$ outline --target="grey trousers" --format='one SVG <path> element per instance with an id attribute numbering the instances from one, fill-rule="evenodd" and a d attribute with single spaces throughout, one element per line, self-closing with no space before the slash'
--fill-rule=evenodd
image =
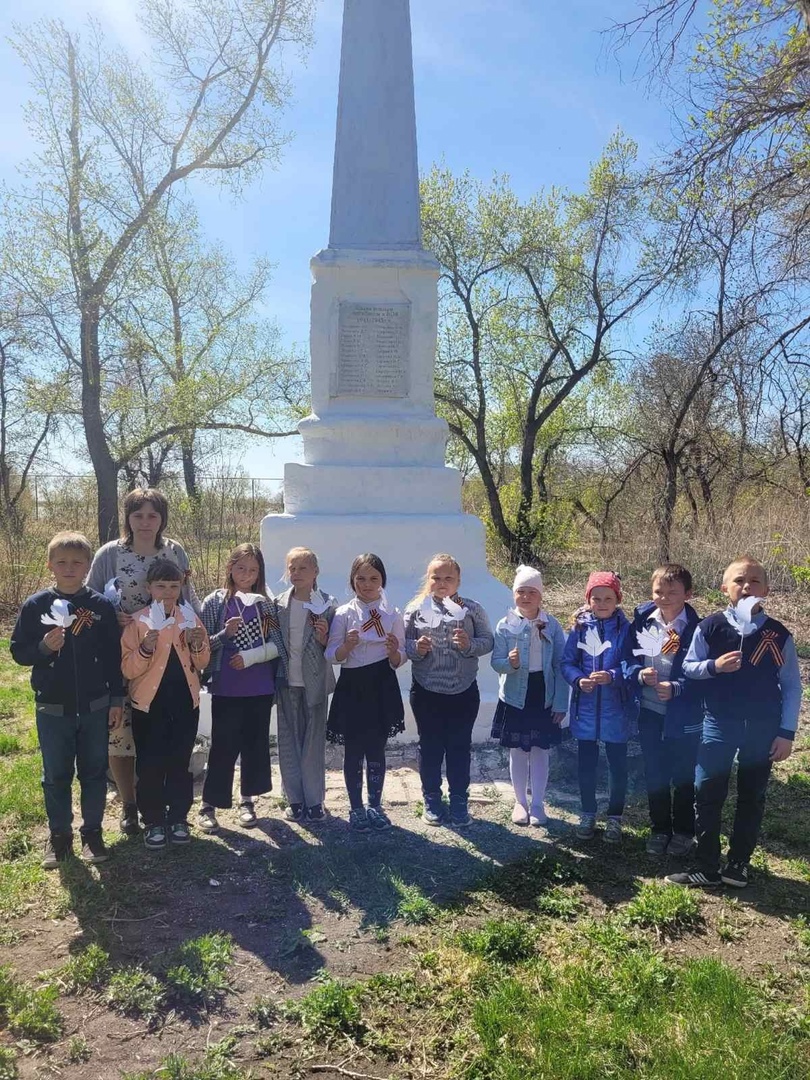
<path id="1" fill-rule="evenodd" d="M 282 784 L 288 802 L 308 807 L 323 804 L 325 795 L 325 737 L 327 717 L 327 699 L 311 709 L 307 705 L 304 687 L 286 687 L 278 690 L 276 699 L 278 724 L 278 753 Z"/>

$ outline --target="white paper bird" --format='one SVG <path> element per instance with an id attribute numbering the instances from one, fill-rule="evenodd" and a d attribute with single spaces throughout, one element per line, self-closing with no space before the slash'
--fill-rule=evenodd
<path id="1" fill-rule="evenodd" d="M 513 609 L 509 609 L 505 618 L 505 628 L 510 634 L 519 635 L 524 624 L 524 620 L 522 616 Z"/>
<path id="2" fill-rule="evenodd" d="M 192 606 L 187 602 L 181 602 L 178 608 L 181 618 L 179 625 L 179 629 L 194 629 L 197 624 L 196 614 Z"/>
<path id="3" fill-rule="evenodd" d="M 585 638 L 584 642 L 578 642 L 578 648 L 582 650 L 587 654 L 591 656 L 594 660 L 611 647 L 611 641 L 601 641 L 598 631 L 593 627 L 589 627 L 586 632 Z"/>
<path id="4" fill-rule="evenodd" d="M 645 629 L 641 629 L 636 632 L 637 640 L 640 648 L 632 650 L 634 656 L 645 656 L 653 658 L 661 654 L 664 645 L 666 641 L 666 635 L 655 627 L 650 627 Z"/>
<path id="5" fill-rule="evenodd" d="M 444 618 L 448 621 L 463 621 L 467 614 L 469 614 L 469 610 L 462 605 L 457 603 L 448 596 L 441 601 L 447 614 Z"/>
<path id="6" fill-rule="evenodd" d="M 735 606 L 730 609 L 730 614 L 742 639 L 756 631 L 756 625 L 753 619 L 753 609 L 762 603 L 762 598 L 758 597 L 750 596 L 739 600 Z"/>
<path id="7" fill-rule="evenodd" d="M 304 602 L 303 607 L 308 610 L 317 618 L 324 614 L 330 608 L 330 601 L 324 598 L 318 590 L 312 589 L 309 602 Z"/>
<path id="8" fill-rule="evenodd" d="M 250 607 L 262 602 L 265 598 L 261 594 L 249 592 L 237 591 L 234 595 L 236 600 L 244 607 Z"/>
<path id="9" fill-rule="evenodd" d="M 422 622 L 426 624 L 429 629 L 434 629 L 439 627 L 445 620 L 445 616 L 434 607 L 432 597 L 426 597 L 419 610 Z"/>
<path id="10" fill-rule="evenodd" d="M 53 601 L 49 614 L 45 614 L 41 615 L 41 622 L 46 625 L 67 628 L 76 620 L 76 615 L 70 613 L 70 606 L 68 601 L 62 598 L 58 598 Z"/>
<path id="11" fill-rule="evenodd" d="M 172 616 L 166 616 L 163 603 L 159 601 L 154 601 L 150 607 L 148 613 L 144 612 L 140 617 L 140 621 L 144 623 L 151 630 L 156 630 L 159 632 L 165 628 L 175 623 L 175 618 Z"/>
<path id="12" fill-rule="evenodd" d="M 120 607 L 122 599 L 122 593 L 117 583 L 117 579 L 113 577 L 106 582 L 103 592 L 104 597 L 114 604 L 115 607 Z"/>

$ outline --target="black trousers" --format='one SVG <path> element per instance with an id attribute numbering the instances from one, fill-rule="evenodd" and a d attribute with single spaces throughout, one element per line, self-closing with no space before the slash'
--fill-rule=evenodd
<path id="1" fill-rule="evenodd" d="M 642 708 L 639 717 L 639 739 L 643 754 L 652 832 L 670 835 L 674 833 L 692 837 L 695 833 L 695 773 L 700 733 L 689 734 L 678 738 L 664 737 L 664 716 Z"/>
<path id="2" fill-rule="evenodd" d="M 385 751 L 387 740 L 387 736 L 376 731 L 355 731 L 346 732 L 344 747 L 344 778 L 352 810 L 363 806 L 362 789 L 364 760 L 366 765 L 368 802 L 369 806 L 380 808 L 386 769 Z"/>
<path id="3" fill-rule="evenodd" d="M 147 713 L 132 708 L 132 727 L 136 750 L 137 789 L 136 793 L 138 807 L 146 827 L 165 823 L 175 824 L 186 820 L 193 801 L 193 778 L 189 768 L 198 725 L 199 714 L 186 685 L 184 693 L 158 694 Z"/>
<path id="4" fill-rule="evenodd" d="M 241 754 L 240 773 L 240 792 L 243 799 L 266 793 L 272 789 L 269 737 L 270 720 L 273 696 L 237 697 L 212 695 L 212 737 L 207 773 L 202 795 L 203 803 L 219 808 L 230 808 L 232 804 L 232 793 L 236 759 Z"/>
<path id="5" fill-rule="evenodd" d="M 451 806 L 466 807 L 469 787 L 472 734 L 480 703 L 480 697 L 477 682 L 459 694 L 441 694 L 427 690 L 414 682 L 410 692 L 410 702 L 419 734 L 420 774 L 425 805 L 436 812 L 442 800 L 442 764 L 445 763 Z"/>

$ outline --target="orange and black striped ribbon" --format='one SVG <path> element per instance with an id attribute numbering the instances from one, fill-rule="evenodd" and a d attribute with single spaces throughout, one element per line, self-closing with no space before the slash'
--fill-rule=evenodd
<path id="1" fill-rule="evenodd" d="M 71 629 L 74 636 L 78 636 L 83 630 L 92 625 L 93 621 L 93 614 L 90 610 L 82 608 L 77 610 L 76 614 L 76 618 L 72 625 Z"/>
<path id="2" fill-rule="evenodd" d="M 681 643 L 680 637 L 676 631 L 670 628 L 667 632 L 667 639 L 661 650 L 662 653 L 668 655 L 676 653 L 680 647 Z"/>
<path id="3" fill-rule="evenodd" d="M 376 632 L 379 638 L 385 638 L 385 632 L 380 614 L 377 609 L 369 609 L 369 617 L 366 622 L 362 624 L 362 629 L 365 633 L 373 628 Z"/>
<path id="4" fill-rule="evenodd" d="M 766 653 L 770 653 L 777 666 L 783 666 L 784 662 L 784 658 L 778 644 L 778 632 L 771 630 L 762 631 L 761 639 L 751 655 L 750 659 L 751 665 L 758 666 L 760 662 Z"/>

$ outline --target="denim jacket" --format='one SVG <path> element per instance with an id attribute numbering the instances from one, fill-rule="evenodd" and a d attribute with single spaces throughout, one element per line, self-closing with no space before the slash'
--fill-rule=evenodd
<path id="1" fill-rule="evenodd" d="M 499 697 L 505 703 L 520 709 L 524 707 L 528 688 L 530 640 L 533 624 L 525 620 L 517 636 L 507 629 L 507 621 L 505 617 L 498 622 L 495 633 L 495 641 L 491 661 L 492 668 L 500 674 Z M 557 712 L 567 712 L 569 700 L 569 688 L 562 675 L 560 666 L 566 638 L 561 626 L 554 617 L 544 612 L 546 624 L 541 633 L 544 642 L 543 657 L 543 671 L 546 693 L 545 707 Z M 514 670 L 509 660 L 509 652 L 516 647 L 520 650 L 520 666 Z"/>

